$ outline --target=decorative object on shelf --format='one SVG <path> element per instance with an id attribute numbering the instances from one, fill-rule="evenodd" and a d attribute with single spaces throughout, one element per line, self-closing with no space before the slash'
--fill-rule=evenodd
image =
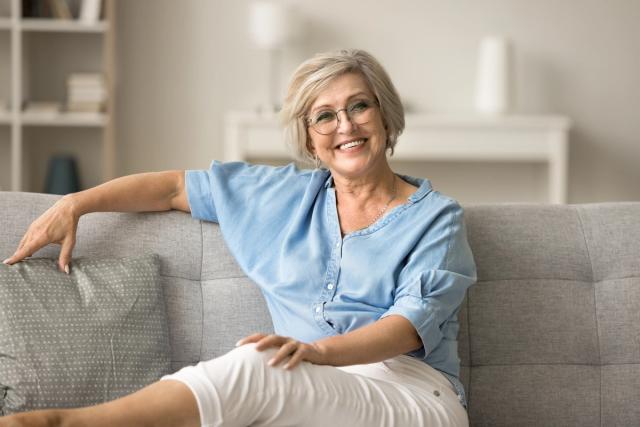
<path id="1" fill-rule="evenodd" d="M 69 5 L 66 0 L 49 0 L 49 6 L 52 12 L 53 17 L 57 19 L 64 19 L 69 20 L 73 19 L 73 17 Z"/>
<path id="2" fill-rule="evenodd" d="M 76 161 L 74 157 L 69 155 L 54 155 L 49 161 L 45 186 L 45 193 L 63 195 L 79 191 L 80 189 L 77 167 Z"/>
<path id="3" fill-rule="evenodd" d="M 512 49 L 507 39 L 499 36 L 488 36 L 483 38 L 480 44 L 477 75 L 475 107 L 478 112 L 489 114 L 504 114 L 511 111 L 513 99 L 513 86 Z"/>
<path id="4" fill-rule="evenodd" d="M 70 75 L 67 80 L 67 91 L 68 97 L 67 110 L 70 112 L 86 112 L 94 113 L 102 111 L 107 99 L 107 91 L 103 75 L 98 73 L 76 73 Z"/>
<path id="5" fill-rule="evenodd" d="M 80 23 L 92 25 L 99 22 L 100 18 L 102 2 L 101 0 L 81 0 L 82 2 L 80 8 L 78 19 Z"/>
<path id="6" fill-rule="evenodd" d="M 268 75 L 268 96 L 265 105 L 260 106 L 260 110 L 264 112 L 273 112 L 279 110 L 279 93 L 278 84 L 281 71 L 281 58 L 282 50 L 292 39 L 296 30 L 293 13 L 291 6 L 280 2 L 264 0 L 258 0 L 250 3 L 249 24 L 249 30 L 252 40 L 256 46 L 267 51 L 269 60 Z"/>

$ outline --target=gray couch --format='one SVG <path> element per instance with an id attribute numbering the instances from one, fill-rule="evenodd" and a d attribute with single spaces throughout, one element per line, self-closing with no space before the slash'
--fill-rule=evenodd
<path id="1" fill-rule="evenodd" d="M 460 353 L 463 379 L 468 394 L 471 425 L 480 426 L 640 426 L 640 202 L 570 206 L 526 205 L 491 205 L 466 207 L 469 238 L 477 262 L 479 282 L 470 289 L 461 312 Z M 237 339 L 255 331 L 270 331 L 272 327 L 262 296 L 241 271 L 225 247 L 217 225 L 193 220 L 187 214 L 173 212 L 144 214 L 91 214 L 81 219 L 75 256 L 128 256 L 150 251 L 160 255 L 169 318 L 173 369 L 220 355 L 232 348 Z M 22 193 L 0 193 L 0 258 L 11 254 L 30 222 L 54 202 L 56 196 Z M 56 257 L 58 246 L 44 248 L 37 256 Z"/>

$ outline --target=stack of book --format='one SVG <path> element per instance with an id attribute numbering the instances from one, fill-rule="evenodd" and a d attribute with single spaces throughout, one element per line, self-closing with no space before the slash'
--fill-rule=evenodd
<path id="1" fill-rule="evenodd" d="M 67 110 L 70 112 L 86 112 L 97 113 L 103 111 L 107 98 L 107 94 L 103 75 L 92 73 L 78 73 L 69 75 L 67 82 L 67 89 L 68 97 Z"/>
<path id="2" fill-rule="evenodd" d="M 47 101 L 26 101 L 24 107 L 24 113 L 32 116 L 36 116 L 39 118 L 54 118 L 59 115 L 61 110 L 61 106 L 59 102 Z"/>

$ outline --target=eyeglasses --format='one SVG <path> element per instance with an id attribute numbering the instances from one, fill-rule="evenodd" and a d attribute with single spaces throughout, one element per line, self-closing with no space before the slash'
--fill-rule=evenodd
<path id="1" fill-rule="evenodd" d="M 375 110 L 379 103 L 365 99 L 360 99 L 352 102 L 345 108 L 337 110 L 321 110 L 315 113 L 306 119 L 308 126 L 312 127 L 317 132 L 323 135 L 329 135 L 336 131 L 340 122 L 339 112 L 345 111 L 351 124 L 363 125 L 369 122 L 374 118 Z"/>

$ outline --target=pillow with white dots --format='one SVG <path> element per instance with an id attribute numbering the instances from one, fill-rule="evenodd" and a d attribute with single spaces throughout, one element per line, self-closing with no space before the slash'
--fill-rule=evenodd
<path id="1" fill-rule="evenodd" d="M 134 258 L 85 259 L 79 258 L 72 261 L 70 275 L 58 271 L 56 261 L 51 259 L 31 259 L 9 266 L 0 263 L 0 415 L 36 409 L 86 406 L 114 399 L 133 392 L 157 380 L 170 371 L 170 353 L 165 303 L 159 276 L 159 259 L 157 255 L 146 255 Z"/>

